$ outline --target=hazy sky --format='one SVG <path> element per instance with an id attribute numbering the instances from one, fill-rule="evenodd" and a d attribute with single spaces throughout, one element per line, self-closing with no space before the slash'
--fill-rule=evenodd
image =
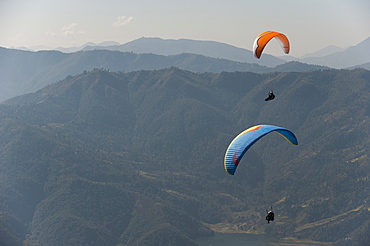
<path id="1" fill-rule="evenodd" d="M 239 0 L 61 0 L 0 0 L 0 47 L 12 47 L 44 45 L 53 48 L 60 46 L 65 47 L 80 46 L 88 42 L 99 43 L 105 41 L 115 41 L 121 43 L 125 43 L 141 37 L 159 37 L 165 39 L 177 39 L 184 38 L 198 40 L 211 40 L 225 43 L 251 50 L 254 38 L 260 33 L 267 30 L 279 31 L 287 35 L 291 42 L 291 55 L 298 56 L 315 51 L 330 45 L 345 47 L 355 45 L 370 36 L 370 0 Z M 265 49 L 266 53 L 282 55 L 278 42 L 274 42 Z"/>

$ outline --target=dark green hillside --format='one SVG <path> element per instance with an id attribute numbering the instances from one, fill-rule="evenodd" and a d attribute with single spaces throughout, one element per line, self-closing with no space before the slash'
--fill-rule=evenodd
<path id="1" fill-rule="evenodd" d="M 117 73 L 97 69 L 67 78 L 33 93 L 12 98 L 0 104 L 0 245 L 196 245 L 195 238 L 211 234 L 215 231 L 265 233 L 277 236 L 337 243 L 341 245 L 361 245 L 366 238 L 370 220 L 369 205 L 369 162 L 370 72 L 362 69 L 260 74 L 245 72 L 202 73 L 198 74 L 176 68 L 158 70 Z M 292 146 L 277 134 L 272 133 L 257 142 L 246 154 L 234 176 L 227 175 L 223 168 L 223 156 L 230 141 L 241 131 L 256 124 L 273 124 L 283 126 L 293 131 L 299 139 L 299 146 Z M 277 220 L 267 225 L 264 220 L 265 209 L 273 205 Z M 266 103 L 264 99 L 272 88 L 277 97 Z"/>

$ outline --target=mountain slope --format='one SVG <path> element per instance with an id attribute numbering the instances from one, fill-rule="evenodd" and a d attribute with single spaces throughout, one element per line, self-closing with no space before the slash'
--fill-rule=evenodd
<path id="1" fill-rule="evenodd" d="M 141 71 L 126 73 L 116 73 L 98 69 L 67 78 L 33 93 L 9 99 L 0 104 L 0 145 L 2 149 L 0 156 L 0 207 L 3 220 L 0 230 L 0 240 L 10 242 L 14 245 L 54 245 L 62 241 L 67 245 L 196 245 L 194 238 L 212 234 L 213 225 L 231 225 L 243 231 L 263 232 L 281 237 L 309 238 L 316 241 L 357 243 L 366 236 L 370 216 L 368 208 L 370 168 L 368 154 L 369 150 L 370 84 L 370 72 L 362 69 L 260 74 L 245 72 L 225 72 L 218 74 L 205 73 L 199 74 L 174 68 L 153 71 Z M 299 146 L 288 145 L 278 134 L 268 135 L 255 144 L 246 154 L 234 176 L 227 175 L 223 169 L 223 155 L 232 138 L 249 126 L 266 123 L 284 126 L 295 133 L 299 141 Z M 276 221 L 267 225 L 264 221 L 264 209 L 272 204 L 276 213 Z M 263 101 L 270 89 L 274 90 L 276 97 L 271 103 Z M 326 222 L 334 218 L 342 218 L 331 223 Z"/>
<path id="2" fill-rule="evenodd" d="M 284 63 L 284 60 L 275 57 L 271 55 L 265 54 L 263 59 L 258 60 L 254 58 L 252 51 L 247 50 L 223 43 L 212 41 L 203 41 L 184 39 L 177 40 L 156 38 L 147 38 L 143 37 L 121 45 L 105 46 L 107 47 L 92 46 L 84 48 L 84 50 L 106 49 L 107 50 L 127 52 L 132 52 L 141 54 L 145 53 L 149 53 L 161 55 L 176 55 L 184 53 L 190 53 L 197 54 L 214 58 L 219 58 L 246 63 L 255 63 L 264 66 L 273 67 Z"/>
<path id="3" fill-rule="evenodd" d="M 329 55 L 334 53 L 343 51 L 345 49 L 333 45 L 329 45 L 331 46 L 328 46 L 315 52 L 306 54 L 301 57 L 301 58 L 316 57 L 320 57 Z"/>
<path id="4" fill-rule="evenodd" d="M 0 48 L 0 101 L 19 95 L 35 91 L 47 85 L 63 79 L 68 76 L 75 75 L 98 68 L 102 68 L 113 71 L 127 72 L 141 70 L 150 70 L 167 68 L 173 66 L 186 70 L 197 72 L 209 72 L 218 73 L 224 71 L 251 71 L 261 73 L 276 71 L 274 68 L 269 68 L 255 64 L 241 63 L 223 59 L 218 59 L 192 54 L 183 54 L 171 56 L 165 56 L 150 54 L 142 54 L 126 53 L 114 51 L 98 50 L 67 54 L 55 51 L 44 51 L 34 52 L 14 50 Z M 293 71 L 296 69 L 303 71 L 318 69 L 325 69 L 325 67 L 312 66 L 305 64 L 296 64 L 290 68 L 288 64 L 284 66 L 286 71 Z"/>
<path id="5" fill-rule="evenodd" d="M 336 52 L 325 56 L 317 57 L 309 57 L 299 60 L 302 62 L 312 64 L 324 65 L 335 68 L 346 68 L 361 65 L 369 62 L 370 52 L 370 37 L 363 41 L 358 44 L 354 46 L 349 47 L 342 51 Z"/>
<path id="6" fill-rule="evenodd" d="M 222 43 L 211 41 L 202 41 L 183 39 L 175 40 L 156 38 L 145 38 L 143 37 L 125 44 L 108 46 L 104 47 L 98 46 L 88 46 L 83 49 L 86 50 L 102 49 L 140 53 L 150 53 L 164 55 L 175 55 L 183 53 L 193 53 L 215 58 L 222 58 L 238 62 L 255 63 L 263 66 L 272 67 L 284 64 L 284 61 L 296 61 L 309 64 L 313 64 L 335 68 L 346 68 L 360 65 L 369 62 L 370 37 L 356 45 L 346 48 L 342 48 L 331 46 L 310 54 L 307 54 L 300 58 L 288 56 L 275 57 L 267 54 L 264 55 L 263 59 L 255 59 L 251 51 Z"/>

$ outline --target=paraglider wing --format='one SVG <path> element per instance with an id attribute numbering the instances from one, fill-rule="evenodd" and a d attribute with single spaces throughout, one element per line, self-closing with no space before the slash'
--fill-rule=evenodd
<path id="1" fill-rule="evenodd" d="M 240 161 L 248 149 L 256 142 L 261 138 L 267 134 L 273 131 L 278 133 L 282 136 L 289 142 L 294 145 L 298 145 L 298 140 L 292 132 L 287 129 L 278 126 L 270 125 L 259 125 L 248 128 L 235 137 L 229 145 L 225 154 L 224 161 L 224 167 L 226 172 L 233 176 Z"/>
<path id="2" fill-rule="evenodd" d="M 264 49 L 267 44 L 271 39 L 276 38 L 279 42 L 285 53 L 288 54 L 290 50 L 290 46 L 288 38 L 283 34 L 278 32 L 271 31 L 267 31 L 258 35 L 255 40 L 253 46 L 253 52 L 255 57 L 259 59 L 261 56 Z"/>

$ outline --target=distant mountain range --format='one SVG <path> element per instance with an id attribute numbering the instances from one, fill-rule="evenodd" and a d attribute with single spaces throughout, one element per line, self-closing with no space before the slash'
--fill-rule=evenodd
<path id="1" fill-rule="evenodd" d="M 236 62 L 224 59 L 207 57 L 202 55 L 188 54 L 171 55 L 167 56 L 151 54 L 138 54 L 130 52 L 125 52 L 102 50 L 81 51 L 72 53 L 64 53 L 57 51 L 44 51 L 34 52 L 0 48 L 0 101 L 19 95 L 26 93 L 33 92 L 47 85 L 63 79 L 68 76 L 75 75 L 98 68 L 101 68 L 117 72 L 122 71 L 128 72 L 140 70 L 150 70 L 166 68 L 173 66 L 189 71 L 202 73 L 206 72 L 219 73 L 223 71 L 233 72 L 236 71 L 247 71 L 259 73 L 280 72 L 294 71 L 298 72 L 322 69 L 328 69 L 327 67 L 307 64 L 296 62 L 287 62 L 272 68 L 256 64 Z"/>
<path id="2" fill-rule="evenodd" d="M 308 239 L 338 246 L 369 246 L 370 214 L 370 155 L 370 72 L 364 69 L 344 70 L 327 69 L 306 72 L 258 73 L 244 72 L 197 73 L 173 68 L 125 73 L 97 69 L 64 79 L 34 92 L 9 99 L 0 103 L 0 245 L 112 246 L 116 245 L 147 246 L 169 245 L 196 246 L 195 238 L 212 235 L 216 232 L 263 233 L 280 238 L 303 239 L 298 245 L 307 245 Z M 299 146 L 291 145 L 274 132 L 259 141 L 246 153 L 234 176 L 228 175 L 223 168 L 223 156 L 230 141 L 243 130 L 257 124 L 275 124 L 292 130 L 299 140 Z M 275 220 L 268 225 L 264 219 L 265 210 L 271 206 L 275 210 Z M 264 102 L 271 87 L 277 96 L 273 101 Z M 50 55 L 40 52 L 34 62 L 39 62 Z M 103 56 L 128 53 L 95 51 Z M 68 55 L 58 52 L 51 52 L 55 57 Z M 77 52 L 81 57 L 92 52 Z"/>
<path id="3" fill-rule="evenodd" d="M 342 50 L 337 47 L 330 47 L 308 55 L 301 59 L 288 56 L 281 57 L 288 61 L 268 55 L 264 55 L 263 59 L 255 59 L 250 51 L 218 42 L 189 40 L 185 39 L 177 40 L 165 40 L 158 38 L 141 38 L 120 46 L 112 42 L 105 42 L 95 46 L 91 43 L 78 47 L 68 49 L 58 48 L 69 52 L 83 49 L 84 51 L 65 53 L 57 51 L 41 51 L 35 52 L 0 48 L 0 101 L 19 95 L 35 91 L 47 85 L 60 80 L 70 75 L 74 75 L 97 68 L 102 68 L 113 71 L 123 71 L 127 72 L 141 70 L 149 70 L 167 68 L 173 66 L 182 69 L 201 73 L 206 72 L 219 73 L 223 71 L 231 72 L 236 71 L 246 71 L 258 73 L 281 72 L 299 72 L 323 69 L 331 67 L 341 68 L 345 67 L 350 69 L 359 68 L 370 69 L 370 37 L 359 44 Z M 325 66 L 322 64 L 330 64 Z"/>
<path id="4" fill-rule="evenodd" d="M 349 47 L 341 51 L 335 52 L 324 56 L 310 57 L 306 57 L 302 59 L 298 59 L 296 60 L 305 63 L 321 65 L 325 64 L 327 66 L 335 68 L 340 68 L 340 69 L 344 68 L 355 67 L 363 67 L 363 65 L 370 62 L 370 37 L 363 41 L 358 44 L 354 46 Z"/>
<path id="5" fill-rule="evenodd" d="M 252 51 L 223 43 L 212 41 L 201 41 L 185 39 L 174 40 L 170 39 L 152 38 L 147 38 L 143 37 L 125 44 L 102 47 L 103 46 L 87 46 L 82 50 L 89 50 L 102 49 L 136 53 L 140 54 L 149 53 L 163 55 L 175 55 L 183 53 L 187 53 L 198 54 L 214 58 L 219 58 L 246 63 L 255 63 L 259 65 L 271 67 L 283 64 L 284 60 L 273 56 L 265 54 L 263 59 L 256 59 L 253 55 Z"/>
<path id="6" fill-rule="evenodd" d="M 299 58 L 301 58 L 302 59 L 310 57 L 321 57 L 333 54 L 333 53 L 340 52 L 345 50 L 345 48 L 338 47 L 333 45 L 331 45 L 315 52 L 306 54 Z"/>
<path id="7" fill-rule="evenodd" d="M 222 43 L 211 41 L 198 41 L 185 39 L 175 40 L 166 40 L 158 38 L 141 38 L 121 45 L 105 46 L 86 46 L 84 50 L 102 49 L 133 52 L 136 53 L 150 53 L 162 55 L 174 55 L 182 53 L 192 53 L 217 58 L 222 58 L 239 62 L 254 63 L 265 66 L 272 67 L 282 64 L 286 60 L 331 67 L 340 69 L 357 66 L 370 62 L 370 37 L 358 44 L 344 49 L 334 46 L 330 46 L 318 51 L 299 58 L 288 56 L 275 57 L 267 54 L 263 54 L 263 59 L 255 59 L 251 51 Z"/>
<path id="8" fill-rule="evenodd" d="M 70 48 L 64 47 L 59 47 L 53 48 L 46 46 L 41 45 L 37 46 L 23 47 L 15 47 L 17 48 L 12 47 L 11 49 L 14 49 L 26 51 L 32 51 L 53 50 L 60 51 L 64 53 L 70 53 L 80 51 L 84 49 L 85 47 L 90 46 L 100 46 L 102 47 L 107 46 L 120 45 L 120 43 L 112 41 L 105 41 L 107 42 L 102 42 L 97 44 L 92 42 L 89 42 L 81 46 L 73 47 L 68 47 Z"/>
<path id="9" fill-rule="evenodd" d="M 263 59 L 255 59 L 250 50 L 240 48 L 220 42 L 210 41 L 204 41 L 185 39 L 174 40 L 172 39 L 150 38 L 143 37 L 124 44 L 120 44 L 116 42 L 105 42 L 97 44 L 91 43 L 87 43 L 79 47 L 64 48 L 60 47 L 54 49 L 62 52 L 69 53 L 84 50 L 106 50 L 138 53 L 143 54 L 147 53 L 167 56 L 170 55 L 176 55 L 184 53 L 192 53 L 214 58 L 218 58 L 245 63 L 255 63 L 262 66 L 273 67 L 280 65 L 288 61 L 297 61 L 305 63 L 318 65 L 341 69 L 343 68 L 364 67 L 363 65 L 369 62 L 370 52 L 370 37 L 356 45 L 345 48 L 341 48 L 336 46 L 329 46 L 315 52 L 303 55 L 302 57 L 283 56 L 275 57 L 264 53 Z M 28 50 L 51 49 L 47 47 L 32 47 L 28 48 L 22 47 L 21 50 Z"/>

